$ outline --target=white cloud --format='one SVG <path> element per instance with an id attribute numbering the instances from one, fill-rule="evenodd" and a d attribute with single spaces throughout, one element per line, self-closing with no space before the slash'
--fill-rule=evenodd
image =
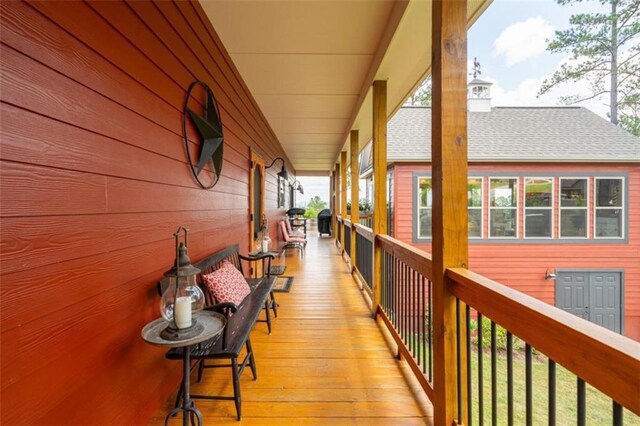
<path id="1" fill-rule="evenodd" d="M 511 24 L 500 34 L 493 44 L 493 56 L 505 55 L 507 66 L 510 66 L 538 56 L 544 53 L 547 45 L 547 39 L 551 39 L 554 34 L 554 27 L 541 17 L 536 17 Z"/>
<path id="2" fill-rule="evenodd" d="M 555 87 L 549 92 L 539 97 L 536 96 L 545 79 L 550 77 L 550 75 L 543 75 L 539 77 L 526 79 L 522 81 L 513 89 L 506 89 L 500 86 L 499 82 L 491 78 L 485 79 L 494 83 L 491 88 L 492 106 L 555 106 L 562 105 L 559 100 L 562 97 L 576 94 L 587 95 L 592 92 L 587 80 L 583 79 L 576 82 L 568 82 Z M 586 108 L 605 118 L 609 110 L 607 95 L 576 104 L 576 106 L 581 106 Z M 558 64 L 558 68 L 564 63 L 570 60 L 568 56 Z"/>

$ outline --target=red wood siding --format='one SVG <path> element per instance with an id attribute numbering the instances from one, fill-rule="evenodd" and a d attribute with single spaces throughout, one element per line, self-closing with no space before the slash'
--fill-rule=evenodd
<path id="1" fill-rule="evenodd" d="M 244 252 L 249 247 L 248 186 L 250 148 L 262 154 L 267 162 L 284 154 L 280 145 L 197 2 L 0 2 L 2 24 L 0 107 L 1 118 L 0 177 L 1 255 L 0 259 L 1 371 L 2 424 L 144 424 L 158 409 L 179 381 L 180 364 L 164 360 L 164 350 L 145 344 L 140 337 L 141 327 L 159 315 L 155 283 L 173 263 L 173 233 L 180 224 L 190 228 L 189 253 L 194 261 L 222 247 L 238 242 Z M 200 190 L 189 173 L 182 140 L 182 108 L 186 87 L 197 78 L 210 86 L 218 100 L 224 126 L 225 141 L 223 173 L 213 191 Z M 271 218 L 285 214 L 277 207 L 276 167 L 268 170 L 265 195 L 267 215 Z M 272 236 L 276 233 L 277 220 L 270 220 Z M 195 142 L 195 133 L 190 129 L 190 140 Z"/>
<path id="2" fill-rule="evenodd" d="M 470 165 L 469 173 L 478 173 L 485 177 L 512 173 L 526 177 L 526 173 L 547 174 L 552 177 L 558 174 L 586 174 L 597 175 L 602 173 L 627 174 L 628 197 L 627 201 L 628 225 L 628 242 L 616 243 L 600 243 L 592 239 L 583 244 L 569 244 L 560 242 L 556 237 L 550 244 L 533 244 L 519 238 L 517 243 L 492 242 L 486 238 L 475 244 L 472 239 L 469 248 L 470 269 L 549 303 L 555 304 L 555 280 L 544 280 L 546 269 L 566 269 L 577 268 L 602 269 L 611 268 L 624 270 L 624 290 L 625 304 L 624 309 L 625 335 L 640 341 L 640 167 L 636 164 L 558 164 L 504 164 Z M 431 244 L 413 243 L 413 184 L 413 172 L 430 173 L 430 166 L 423 164 L 395 164 L 396 199 L 395 226 L 397 238 L 426 251 L 431 251 Z M 483 216 L 484 237 L 488 234 L 487 194 L 488 180 L 484 180 L 483 196 L 485 201 Z M 557 179 L 554 185 L 554 235 L 558 236 L 557 197 L 558 191 Z M 523 210 L 519 208 L 518 229 L 519 236 L 523 236 Z M 520 179 L 518 196 L 522 204 L 523 179 Z M 589 235 L 593 236 L 593 217 L 591 213 L 589 219 L 590 228 Z M 590 213 L 594 198 L 593 184 L 590 189 Z"/>

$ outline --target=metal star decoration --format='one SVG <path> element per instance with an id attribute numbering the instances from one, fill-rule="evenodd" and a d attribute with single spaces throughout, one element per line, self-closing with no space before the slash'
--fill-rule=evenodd
<path id="1" fill-rule="evenodd" d="M 185 146 L 188 161 L 194 178 L 201 187 L 205 189 L 210 189 L 216 184 L 220 176 L 223 163 L 223 143 L 224 141 L 223 130 L 218 108 L 212 91 L 206 84 L 200 81 L 195 81 L 189 87 L 186 94 L 184 108 L 183 130 Z M 200 150 L 197 165 L 194 165 L 189 154 L 189 144 L 186 128 L 187 115 L 189 116 L 199 136 L 200 142 Z M 204 116 L 200 115 L 187 106 L 192 95 L 193 88 L 197 85 L 201 86 L 206 93 L 206 98 L 204 104 Z M 199 175 L 209 161 L 213 164 L 212 171 L 214 175 L 211 183 L 205 184 L 200 180 Z"/>
<path id="2" fill-rule="evenodd" d="M 198 163 L 196 169 L 196 174 L 199 174 L 209 160 L 213 160 L 214 169 L 218 177 L 220 173 L 222 164 L 222 151 L 219 149 L 223 142 L 222 126 L 219 118 L 217 114 L 217 109 L 210 91 L 207 91 L 207 98 L 205 106 L 205 117 L 200 116 L 190 109 L 187 110 L 202 140 L 201 148 Z"/>

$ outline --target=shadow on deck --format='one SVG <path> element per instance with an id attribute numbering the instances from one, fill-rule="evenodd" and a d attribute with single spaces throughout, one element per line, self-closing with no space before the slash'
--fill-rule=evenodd
<path id="1" fill-rule="evenodd" d="M 243 417 L 241 422 L 235 421 L 235 409 L 232 401 L 197 400 L 196 405 L 202 413 L 205 424 L 236 424 L 295 425 L 310 424 L 415 425 L 432 424 L 432 406 L 405 363 L 395 358 L 395 345 L 388 336 L 385 328 L 372 320 L 370 311 L 332 239 L 311 234 L 304 259 L 300 258 L 296 249 L 287 252 L 285 276 L 294 276 L 291 292 L 275 294 L 280 305 L 271 336 L 267 334 L 265 323 L 257 323 L 251 336 L 258 369 L 258 380 L 253 381 L 249 370 L 241 378 Z M 193 393 L 233 394 L 230 371 L 226 368 L 206 371 L 203 382 L 191 384 Z M 150 424 L 161 425 L 174 400 L 172 396 Z M 171 424 L 182 424 L 180 415 Z"/>

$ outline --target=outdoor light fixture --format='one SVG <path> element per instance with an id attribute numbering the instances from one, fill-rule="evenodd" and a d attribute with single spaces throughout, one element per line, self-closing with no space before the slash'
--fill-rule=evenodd
<path id="1" fill-rule="evenodd" d="M 175 238 L 176 259 L 173 267 L 163 275 L 169 278 L 169 284 L 161 299 L 160 311 L 162 316 L 169 324 L 166 329 L 161 332 L 161 337 L 168 341 L 184 340 L 199 335 L 204 329 L 203 325 L 199 324 L 194 314 L 202 310 L 204 305 L 204 295 L 196 283 L 196 275 L 202 271 L 192 265 L 187 254 L 187 247 L 188 229 L 181 227 L 173 234 Z M 184 242 L 179 241 L 181 231 L 184 231 Z"/>
<path id="2" fill-rule="evenodd" d="M 298 179 L 293 184 L 293 188 L 298 190 L 301 194 L 304 194 L 304 191 L 302 186 Z M 296 185 L 297 183 L 297 187 Z"/>
<path id="3" fill-rule="evenodd" d="M 545 280 L 554 279 L 556 279 L 556 275 L 551 269 L 547 269 L 545 272 Z"/>
<path id="4" fill-rule="evenodd" d="M 277 160 L 281 160 L 283 164 L 281 170 L 277 175 L 283 179 L 288 181 L 288 174 L 285 168 L 285 162 L 283 158 L 282 157 L 278 157 L 273 160 L 271 164 L 265 167 L 265 169 L 268 169 L 274 165 L 274 164 Z"/>

